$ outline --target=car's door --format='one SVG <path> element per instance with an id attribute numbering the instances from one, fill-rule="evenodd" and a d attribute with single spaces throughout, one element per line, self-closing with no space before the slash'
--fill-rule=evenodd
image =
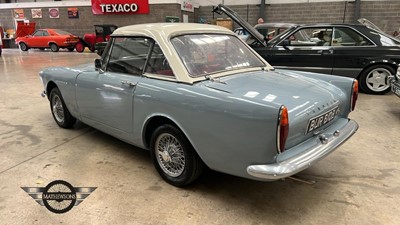
<path id="1" fill-rule="evenodd" d="M 274 45 L 266 48 L 264 47 L 256 48 L 256 51 L 262 55 L 270 64 L 276 68 L 292 69 L 299 70 L 331 74 L 333 66 L 333 57 L 334 51 L 332 47 L 332 27 L 302 27 L 290 32 L 278 42 Z"/>
<path id="2" fill-rule="evenodd" d="M 135 88 L 142 76 L 150 48 L 154 44 L 153 40 L 142 37 L 114 37 L 110 42 L 105 51 L 102 58 L 103 64 L 102 68 L 95 72 L 89 72 L 80 74 L 77 78 L 76 85 L 76 100 L 82 120 L 100 129 L 106 129 L 106 127 L 125 133 L 131 133 L 133 128 L 133 101 Z"/>
<path id="3" fill-rule="evenodd" d="M 43 30 L 38 30 L 26 39 L 26 44 L 31 47 L 39 47 L 40 45 L 40 40 L 43 36 Z"/>
<path id="4" fill-rule="evenodd" d="M 346 76 L 356 78 L 367 64 L 376 57 L 380 57 L 386 55 L 390 55 L 390 51 L 388 51 L 388 48 L 382 47 L 378 48 L 374 43 L 365 36 L 356 30 L 349 27 L 338 26 L 334 28 L 334 33 L 332 42 L 332 46 L 334 49 L 335 54 L 334 57 L 334 64 L 332 74 Z"/>
<path id="5" fill-rule="evenodd" d="M 54 36 L 51 36 L 47 30 L 43 30 L 43 32 L 42 36 L 38 41 L 38 47 L 47 47 L 49 46 L 49 42 L 52 41 L 52 40 Z"/>

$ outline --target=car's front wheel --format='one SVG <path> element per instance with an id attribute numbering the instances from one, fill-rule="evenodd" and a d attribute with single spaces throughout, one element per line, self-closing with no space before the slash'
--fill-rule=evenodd
<path id="1" fill-rule="evenodd" d="M 24 43 L 23 42 L 19 43 L 20 49 L 23 51 L 27 51 L 28 50 L 28 46 Z"/>
<path id="2" fill-rule="evenodd" d="M 388 93 L 390 90 L 389 76 L 396 73 L 392 67 L 385 65 L 374 65 L 367 69 L 362 72 L 359 79 L 360 84 L 360 88 L 366 93 L 369 94 L 373 94 L 380 95 Z"/>
<path id="3" fill-rule="evenodd" d="M 54 43 L 50 43 L 50 45 L 49 46 L 52 52 L 58 52 L 59 50 L 59 46 L 58 45 Z"/>
<path id="4" fill-rule="evenodd" d="M 192 182 L 201 174 L 203 167 L 203 163 L 187 139 L 181 131 L 172 125 L 164 125 L 157 128 L 152 135 L 150 146 L 150 153 L 154 164 L 158 172 L 165 181 L 175 186 L 182 187 Z"/>
<path id="5" fill-rule="evenodd" d="M 50 106 L 52 114 L 54 119 L 58 125 L 59 126 L 63 128 L 70 128 L 75 124 L 76 120 L 70 113 L 67 108 L 64 101 L 60 91 L 57 87 L 56 87 L 51 90 L 50 95 Z"/>

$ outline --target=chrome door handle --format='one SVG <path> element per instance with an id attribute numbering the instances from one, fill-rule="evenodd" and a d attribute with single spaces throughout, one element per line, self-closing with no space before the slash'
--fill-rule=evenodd
<path id="1" fill-rule="evenodd" d="M 132 87 L 137 85 L 129 81 L 121 81 L 121 84 L 131 86 Z"/>

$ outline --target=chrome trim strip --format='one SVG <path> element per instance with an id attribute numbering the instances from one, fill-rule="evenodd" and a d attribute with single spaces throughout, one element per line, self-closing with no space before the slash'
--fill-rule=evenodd
<path id="1" fill-rule="evenodd" d="M 338 147 L 342 144 L 354 134 L 358 129 L 358 125 L 354 120 L 350 120 L 340 131 L 340 135 L 336 136 L 332 135 L 328 138 L 328 142 L 324 144 L 319 141 L 314 143 L 316 144 L 312 148 L 284 161 L 273 163 L 275 164 L 251 165 L 247 167 L 247 173 L 254 177 L 260 178 L 264 180 L 276 180 L 288 177 L 301 171 L 309 167 L 323 158 L 332 152 Z"/>
<path id="2" fill-rule="evenodd" d="M 282 69 L 299 70 L 303 71 L 308 70 L 318 70 L 327 69 L 327 67 L 299 67 L 283 66 L 274 66 L 274 68 L 278 69 Z M 361 68 L 338 68 L 336 67 L 333 69 L 337 70 L 341 70 L 356 71 L 360 71 L 363 69 Z"/>

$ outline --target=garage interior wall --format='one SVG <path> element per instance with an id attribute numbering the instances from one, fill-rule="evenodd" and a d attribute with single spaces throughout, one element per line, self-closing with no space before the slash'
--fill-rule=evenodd
<path id="1" fill-rule="evenodd" d="M 80 36 L 86 33 L 93 33 L 93 24 L 113 24 L 120 26 L 153 22 L 164 22 L 166 16 L 178 16 L 182 21 L 182 14 L 187 14 L 190 22 L 206 21 L 211 22 L 213 18 L 212 8 L 212 4 L 216 5 L 224 1 L 211 0 L 207 0 L 204 4 L 201 2 L 200 7 L 195 9 L 195 13 L 189 12 L 181 12 L 179 3 L 163 4 L 150 4 L 150 14 L 97 15 L 93 15 L 90 6 L 77 6 L 79 13 L 79 19 L 69 19 L 67 15 L 67 7 L 58 7 L 60 11 L 60 19 L 50 19 L 48 15 L 48 9 L 41 7 L 44 18 L 38 19 L 32 19 L 31 8 L 25 8 L 24 12 L 26 19 L 36 22 L 38 28 L 59 28 Z M 351 23 L 354 18 L 354 14 L 355 6 L 354 1 L 330 1 L 302 0 L 296 1 L 301 3 L 290 3 L 294 1 L 283 1 L 267 0 L 265 12 L 267 22 L 314 23 L 340 23 L 344 22 Z M 400 0 L 361 0 L 360 16 L 368 19 L 389 34 L 399 30 L 400 26 Z M 246 19 L 251 24 L 256 24 L 259 13 L 259 5 L 253 3 L 256 1 L 248 1 L 253 4 L 244 5 L 238 5 L 240 1 L 224 0 L 225 4 L 229 6 Z M 6 29 L 14 28 L 13 9 L 0 9 L 0 24 Z M 214 18 L 226 18 L 226 15 L 222 15 L 214 14 Z"/>
<path id="2" fill-rule="evenodd" d="M 268 4 L 268 0 L 265 8 L 266 22 L 283 22 L 304 24 L 309 23 L 343 23 L 343 17 L 345 23 L 352 23 L 354 18 L 355 5 L 354 1 L 311 2 L 313 1 L 300 3 Z M 368 19 L 390 35 L 395 31 L 399 31 L 400 25 L 400 0 L 389 0 L 385 1 L 381 0 L 373 1 L 369 1 L 361 0 L 360 17 Z M 253 5 L 229 5 L 230 1 L 226 0 L 225 4 L 241 15 L 244 18 L 252 25 L 256 24 L 260 13 L 260 9 L 259 5 L 251 4 Z M 212 5 L 208 6 L 200 6 L 198 13 L 199 18 L 208 21 L 213 21 Z M 214 18 L 227 18 L 227 16 L 225 15 L 214 14 Z M 235 28 L 239 25 L 235 24 Z"/>
<path id="3" fill-rule="evenodd" d="M 76 35 L 82 36 L 86 33 L 94 33 L 94 29 L 93 25 L 98 24 L 114 24 L 120 27 L 122 26 L 146 23 L 159 22 L 165 22 L 167 16 L 172 16 L 179 17 L 182 22 L 182 15 L 184 14 L 188 15 L 189 22 L 193 22 L 197 21 L 195 18 L 195 13 L 191 12 L 181 11 L 181 4 L 150 4 L 150 14 L 119 14 L 97 15 L 93 15 L 92 10 L 90 6 L 78 6 L 79 14 L 79 18 L 75 19 L 68 19 L 68 7 L 58 7 L 60 15 L 60 18 L 55 19 L 53 18 L 49 18 L 48 9 L 49 8 L 37 7 L 42 9 L 42 18 L 38 19 L 33 19 L 32 17 L 31 8 L 24 8 L 24 14 L 26 19 L 36 23 L 36 28 L 55 28 L 64 30 Z M 14 29 L 13 9 L 0 9 L 0 22 L 5 29 Z"/>

